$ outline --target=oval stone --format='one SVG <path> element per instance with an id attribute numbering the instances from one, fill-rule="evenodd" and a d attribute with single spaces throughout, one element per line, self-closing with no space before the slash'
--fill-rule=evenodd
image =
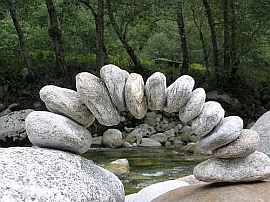
<path id="1" fill-rule="evenodd" d="M 81 72 L 83 73 L 79 73 L 76 77 L 76 85 L 77 91 L 80 96 L 80 98 L 86 105 L 94 115 L 101 125 L 110 126 L 117 125 L 121 122 L 121 118 L 116 108 L 113 104 L 109 95 L 108 91 L 105 86 L 101 81 L 101 79 L 100 79 L 94 75 L 86 72 Z"/>
<path id="2" fill-rule="evenodd" d="M 243 130 L 243 121 L 240 117 L 236 116 L 228 116 L 230 117 L 226 117 L 219 122 L 219 123 L 214 129 L 211 133 L 206 136 L 202 137 L 199 141 L 199 146 L 204 149 L 207 150 L 213 150 L 225 145 L 235 140 L 241 133 L 242 128 Z"/>
<path id="3" fill-rule="evenodd" d="M 213 101 L 209 101 L 205 103 L 202 111 L 200 115 L 194 119 L 191 123 L 192 131 L 192 133 L 196 134 L 198 137 L 202 137 L 208 134 L 220 121 L 224 116 L 225 114 L 225 112 L 221 105 L 217 102 Z"/>
<path id="4" fill-rule="evenodd" d="M 143 79 L 141 75 L 135 73 L 131 73 L 128 78 L 126 83 L 125 90 L 125 98 L 127 107 L 131 114 L 137 119 L 141 119 L 145 117 L 147 113 L 147 105 L 146 98 L 144 92 L 144 83 Z"/>
<path id="5" fill-rule="evenodd" d="M 216 157 L 221 158 L 235 158 L 247 156 L 254 152 L 255 152 L 259 145 L 260 137 L 259 139 L 259 134 L 255 131 L 248 129 L 243 129 L 241 132 L 240 136 L 237 139 L 230 143 L 213 151 L 213 155 Z"/>
<path id="6" fill-rule="evenodd" d="M 111 64 L 103 66 L 100 70 L 100 75 L 101 79 L 105 84 L 108 90 L 113 103 L 119 111 L 125 111 L 126 109 L 125 99 L 124 94 L 125 84 L 129 74 L 127 71 L 123 70 L 116 66 Z"/>
<path id="7" fill-rule="evenodd" d="M 265 154 L 257 151 L 246 157 L 230 159 L 221 159 L 215 158 L 207 160 L 201 163 L 195 167 L 193 172 L 195 177 L 200 181 L 209 182 L 244 182 L 253 181 L 264 180 L 270 177 L 270 158 Z"/>
<path id="8" fill-rule="evenodd" d="M 187 75 L 184 75 L 180 77 L 166 89 L 166 95 L 167 99 L 165 107 L 164 106 L 164 111 L 169 112 L 167 113 L 179 112 L 180 108 L 185 105 L 192 91 L 195 84 L 195 82 L 193 78 Z"/>
<path id="9" fill-rule="evenodd" d="M 155 110 L 162 110 L 165 104 L 166 100 L 166 78 L 164 74 L 159 72 L 156 72 L 150 76 L 147 80 L 145 86 L 145 92 L 147 100 L 147 103 L 148 109 Z"/>
<path id="10" fill-rule="evenodd" d="M 52 85 L 47 85 L 42 88 L 39 93 L 41 99 L 45 104 L 48 110 L 55 113 L 67 116 L 77 122 L 86 127 L 90 126 L 94 121 L 95 117 L 81 100 L 79 95 L 76 91 L 69 89 L 59 87 Z"/>
<path id="11" fill-rule="evenodd" d="M 197 88 L 192 92 L 190 97 L 186 105 L 181 108 L 179 112 L 179 118 L 182 122 L 186 123 L 197 117 L 202 111 L 203 107 L 205 102 L 206 96 L 205 90 L 202 88 Z"/>
<path id="12" fill-rule="evenodd" d="M 29 139 L 32 144 L 40 147 L 44 147 L 53 148 L 61 150 L 65 150 L 77 153 L 84 153 L 89 150 L 92 142 L 92 137 L 90 132 L 82 126 L 70 119 L 61 115 L 55 114 L 50 112 L 42 111 L 34 111 L 29 114 L 25 120 L 26 130 Z"/>

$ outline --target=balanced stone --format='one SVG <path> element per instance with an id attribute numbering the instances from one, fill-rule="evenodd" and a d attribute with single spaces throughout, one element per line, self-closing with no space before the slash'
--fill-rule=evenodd
<path id="1" fill-rule="evenodd" d="M 231 159 L 221 159 L 215 158 L 207 160 L 201 163 L 195 167 L 193 172 L 195 177 L 200 181 L 209 182 L 242 182 L 253 181 L 264 180 L 270 177 L 270 160 L 268 156 L 263 153 L 257 151 L 246 157 Z"/>
<path id="2" fill-rule="evenodd" d="M 125 98 L 127 107 L 131 114 L 137 119 L 141 119 L 145 117 L 147 113 L 147 103 L 144 91 L 144 83 L 143 79 L 141 75 L 135 73 L 131 73 L 128 78 L 126 83 L 125 90 Z"/>
<path id="3" fill-rule="evenodd" d="M 182 106 L 184 106 L 189 98 L 193 88 L 195 84 L 195 82 L 193 78 L 187 75 L 184 75 L 180 77 L 166 89 L 167 100 L 164 109 L 164 111 L 171 113 L 176 112 L 178 112 Z"/>
<path id="4" fill-rule="evenodd" d="M 112 101 L 116 107 L 119 111 L 124 111 L 126 110 L 126 106 L 125 101 L 124 92 L 126 81 L 129 75 L 128 71 L 123 70 L 116 66 L 111 64 L 103 66 L 100 70 L 100 76 L 102 80 L 105 84 L 108 90 L 111 97 Z"/>
<path id="5" fill-rule="evenodd" d="M 166 78 L 164 74 L 159 72 L 157 72 L 153 74 L 147 79 L 145 86 L 145 92 L 147 100 L 148 105 L 148 109 L 155 110 L 162 110 L 165 104 L 166 100 Z"/>
<path id="6" fill-rule="evenodd" d="M 213 155 L 219 158 L 235 158 L 247 156 L 254 152 L 255 152 L 259 145 L 259 134 L 255 131 L 248 129 L 243 129 L 241 132 L 240 136 L 237 139 L 230 143 L 213 151 Z"/>
<path id="7" fill-rule="evenodd" d="M 52 85 L 47 85 L 42 88 L 39 93 L 40 93 L 40 97 L 42 101 L 46 104 L 47 109 L 52 112 L 59 114 L 64 115 L 70 118 L 84 126 L 88 127 L 89 126 L 94 122 L 95 117 L 81 100 L 79 95 L 77 92 L 70 89 L 63 88 Z"/>
<path id="8" fill-rule="evenodd" d="M 205 103 L 202 111 L 200 115 L 193 120 L 191 124 L 192 129 L 192 133 L 196 134 L 197 136 L 202 137 L 208 134 L 220 121 L 224 116 L 225 114 L 225 112 L 221 105 L 217 102 L 213 101 L 209 101 Z"/>
<path id="9" fill-rule="evenodd" d="M 14 147 L 12 148 L 0 148 L 0 180 L 0 201 L 11 202 L 19 201 L 54 202 L 96 201 L 116 201 L 123 202 L 125 198 L 123 183 L 112 173 L 94 164 L 93 162 L 73 153 L 49 149 L 34 147 Z"/>
<path id="10" fill-rule="evenodd" d="M 79 73 L 76 77 L 76 87 L 81 99 L 86 105 L 94 115 L 96 117 L 100 124 L 107 126 L 111 126 L 120 124 L 121 118 L 116 108 L 113 104 L 109 95 L 108 91 L 105 86 L 101 81 L 101 79 L 100 79 L 94 75 L 86 72 L 82 72 L 84 73 Z"/>
<path id="11" fill-rule="evenodd" d="M 197 117 L 202 111 L 203 107 L 205 102 L 206 96 L 205 90 L 202 88 L 197 88 L 192 92 L 190 97 L 186 105 L 181 108 L 179 112 L 179 118 L 182 122 L 186 123 Z"/>
<path id="12" fill-rule="evenodd" d="M 66 150 L 77 153 L 83 153 L 89 150 L 92 142 L 92 137 L 89 131 L 82 126 L 70 119 L 61 115 L 55 114 L 50 112 L 40 111 L 36 111 L 29 114 L 25 120 L 26 130 L 28 137 L 32 144 L 40 147 L 44 147 L 53 148 L 61 150 Z"/>
<path id="13" fill-rule="evenodd" d="M 226 117 L 219 122 L 219 123 L 214 129 L 211 133 L 203 137 L 199 140 L 199 143 L 200 147 L 206 150 L 213 150 L 220 147 L 225 145 L 235 140 L 241 133 L 242 128 L 243 130 L 243 121 L 240 117 L 236 116 L 228 116 L 230 117 Z"/>
<path id="14" fill-rule="evenodd" d="M 116 129 L 109 129 L 103 133 L 102 143 L 106 146 L 112 148 L 116 148 L 122 146 L 123 143 L 122 132 Z"/>

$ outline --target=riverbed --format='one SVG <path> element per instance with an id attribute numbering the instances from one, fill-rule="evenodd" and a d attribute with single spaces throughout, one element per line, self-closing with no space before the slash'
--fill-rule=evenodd
<path id="1" fill-rule="evenodd" d="M 126 194 L 137 192 L 141 189 L 152 184 L 162 181 L 179 178 L 188 175 L 192 174 L 193 168 L 199 163 L 205 159 L 205 157 L 199 156 L 194 156 L 190 154 L 181 152 L 175 147 L 169 148 L 164 147 L 154 148 L 148 148 L 136 147 L 134 148 L 108 149 L 104 148 L 92 148 L 90 151 L 83 155 L 85 158 L 92 160 L 97 164 L 103 167 L 108 163 L 117 159 L 124 158 L 128 159 L 131 170 L 130 173 L 118 176 L 124 185 Z"/>

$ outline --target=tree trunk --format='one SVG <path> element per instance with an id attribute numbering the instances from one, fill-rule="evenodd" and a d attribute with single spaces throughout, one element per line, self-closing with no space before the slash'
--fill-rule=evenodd
<path id="1" fill-rule="evenodd" d="M 50 23 L 51 26 L 48 31 L 49 32 L 49 36 L 52 38 L 54 51 L 55 51 L 56 61 L 57 65 L 60 66 L 62 72 L 70 81 L 70 78 L 67 71 L 65 63 L 64 52 L 64 50 L 61 38 L 61 33 L 58 24 L 56 12 L 53 2 L 53 0 L 46 0 L 46 4 L 49 15 Z"/>
<path id="2" fill-rule="evenodd" d="M 105 64 L 107 55 L 105 45 L 104 38 L 105 40 L 104 33 L 104 0 L 99 0 L 98 3 L 98 8 L 97 15 L 95 16 L 96 34 L 96 67 L 100 69 Z"/>
<path id="3" fill-rule="evenodd" d="M 231 16 L 230 26 L 231 32 L 231 42 L 230 47 L 231 45 L 230 51 L 230 55 L 231 59 L 230 64 L 231 73 L 231 77 L 234 77 L 237 71 L 240 61 L 241 60 L 237 59 L 237 54 L 236 37 L 236 26 L 235 13 L 234 0 L 231 0 L 230 4 Z"/>
<path id="4" fill-rule="evenodd" d="M 15 6 L 13 0 L 10 0 L 9 9 L 10 14 L 14 25 L 19 39 L 20 49 L 21 47 L 21 52 L 23 56 L 26 66 L 30 71 L 33 74 L 31 67 L 31 61 L 28 50 L 25 37 L 24 38 L 24 34 L 21 28 L 20 24 L 18 20 Z"/>
<path id="5" fill-rule="evenodd" d="M 227 70 L 230 66 L 230 40 L 229 23 L 229 0 L 223 0 L 223 9 L 224 27 L 224 34 L 223 51 L 223 61 L 224 69 Z"/>
<path id="6" fill-rule="evenodd" d="M 182 68 L 181 73 L 183 74 L 187 74 L 189 70 L 189 54 L 187 42 L 187 36 L 186 36 L 184 20 L 183 13 L 182 3 L 180 0 L 177 10 L 177 16 L 176 14 L 177 19 L 177 23 L 179 30 L 179 34 L 181 39 L 182 57 Z"/>
<path id="7" fill-rule="evenodd" d="M 115 20 L 111 5 L 111 0 L 107 0 L 107 2 L 109 17 L 110 21 L 119 39 L 123 45 L 126 50 L 126 51 L 130 57 L 134 65 L 134 67 L 133 71 L 137 73 L 142 73 L 143 67 L 132 46 L 130 46 L 126 38 L 126 33 L 121 31 L 121 30 L 117 24 Z"/>
<path id="8" fill-rule="evenodd" d="M 219 60 L 219 51 L 218 46 L 216 33 L 214 20 L 212 14 L 211 8 L 209 4 L 208 0 L 202 0 L 205 9 L 211 35 L 212 46 L 213 56 L 213 61 L 214 71 L 215 77 L 217 81 L 220 81 L 221 76 L 221 72 Z"/>

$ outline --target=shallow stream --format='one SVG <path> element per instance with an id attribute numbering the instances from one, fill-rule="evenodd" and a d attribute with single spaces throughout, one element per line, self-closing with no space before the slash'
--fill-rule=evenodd
<path id="1" fill-rule="evenodd" d="M 85 154 L 83 156 L 94 161 L 97 164 L 103 167 L 106 164 L 117 159 L 124 158 L 128 159 L 131 170 L 131 172 L 127 174 L 120 175 L 119 177 L 125 186 L 125 190 L 126 194 L 137 192 L 141 189 L 149 185 L 162 181 L 179 178 L 188 175 L 192 174 L 193 168 L 205 158 L 198 156 L 193 156 L 189 154 L 179 152 L 176 148 L 144 148 L 140 147 L 138 148 L 104 149 L 105 148 L 96 149 L 94 148 Z"/>

